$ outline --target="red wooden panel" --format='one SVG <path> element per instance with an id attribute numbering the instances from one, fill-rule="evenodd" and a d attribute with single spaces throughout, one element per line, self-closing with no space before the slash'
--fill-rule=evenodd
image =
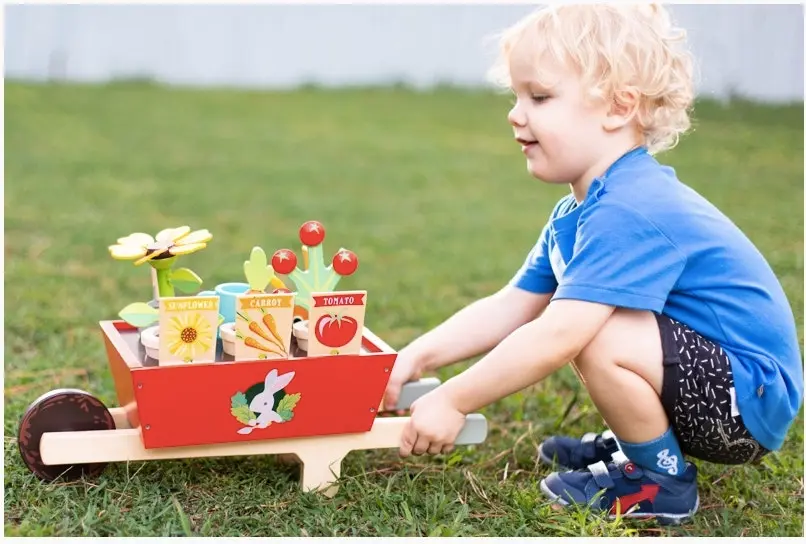
<path id="1" fill-rule="evenodd" d="M 131 373 L 145 448 L 156 448 L 370 431 L 397 354 L 380 353 L 370 355 L 349 355 L 274 361 L 257 361 L 136 368 Z M 247 427 L 232 414 L 232 397 L 238 393 L 250 396 L 263 387 L 267 374 L 275 369 L 279 377 L 294 371 L 293 379 L 283 388 L 286 395 L 300 394 L 290 420 L 271 423 L 267 428 L 255 428 L 248 434 L 239 434 L 239 430 Z"/>

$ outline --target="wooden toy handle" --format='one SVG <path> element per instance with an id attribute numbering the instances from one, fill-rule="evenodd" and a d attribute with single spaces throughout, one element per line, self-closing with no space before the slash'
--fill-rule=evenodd
<path id="1" fill-rule="evenodd" d="M 408 410 L 414 402 L 416 400 L 441 385 L 441 381 L 437 378 L 431 377 L 405 383 L 401 389 L 395 410 Z M 382 412 L 386 411 L 382 398 L 378 411 Z"/>
<path id="2" fill-rule="evenodd" d="M 86 431 L 47 432 L 42 435 L 39 449 L 42 462 L 47 465 L 75 464 L 105 462 L 125 462 L 167 459 L 258 455 L 271 454 L 294 454 L 303 464 L 301 484 L 304 491 L 323 490 L 327 496 L 333 496 L 339 487 L 334 484 L 340 474 L 342 460 L 350 451 L 399 447 L 402 430 L 409 421 L 408 417 L 376 418 L 371 431 L 353 434 L 251 441 L 155 449 L 144 449 L 139 428 Z M 480 413 L 468 414 L 464 425 L 454 444 L 459 445 L 480 444 L 487 438 L 487 419 Z M 122 419 L 120 414 L 115 419 Z"/>
<path id="3" fill-rule="evenodd" d="M 401 434 L 408 421 L 408 417 L 377 418 L 371 431 L 353 434 L 251 441 L 170 448 L 145 449 L 140 438 L 140 429 L 121 429 L 90 431 L 43 432 L 40 445 L 40 453 L 44 464 L 63 464 L 138 461 L 164 459 L 216 457 L 243 455 L 297 453 L 301 451 L 327 456 L 337 451 L 345 453 L 355 450 L 396 448 L 399 444 Z M 465 425 L 456 439 L 455 445 L 468 445 L 481 443 L 486 439 L 488 423 L 484 415 L 477 413 L 467 414 Z"/>
<path id="4" fill-rule="evenodd" d="M 414 401 L 440 386 L 442 382 L 437 378 L 431 377 L 429 378 L 423 378 L 419 380 L 406 383 L 401 389 L 396 408 L 396 410 L 405 410 L 410 408 Z"/>
<path id="5" fill-rule="evenodd" d="M 456 439 L 455 445 L 471 445 L 483 443 L 486 438 L 488 430 L 488 423 L 484 415 L 477 413 L 471 413 L 466 416 L 465 424 Z"/>

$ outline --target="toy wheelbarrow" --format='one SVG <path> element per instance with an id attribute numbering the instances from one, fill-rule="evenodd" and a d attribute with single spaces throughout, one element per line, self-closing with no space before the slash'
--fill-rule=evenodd
<path id="1" fill-rule="evenodd" d="M 40 396 L 28 407 L 19 426 L 18 441 L 23 462 L 36 476 L 45 481 L 97 476 L 108 463 L 168 459 L 276 454 L 296 457 L 302 465 L 301 485 L 304 491 L 320 491 L 331 497 L 337 492 L 342 460 L 350 451 L 398 447 L 408 416 L 376 417 L 397 353 L 365 326 L 361 354 L 295 358 L 280 360 L 228 361 L 174 366 L 145 366 L 145 354 L 136 329 L 122 321 L 101 321 L 101 326 L 120 407 L 108 408 L 91 394 L 75 389 L 58 389 Z M 464 445 L 483 443 L 487 433 L 487 421 L 482 414 L 470 414 L 455 444 Z M 399 409 L 406 409 L 416 399 L 439 385 L 439 380 L 432 378 L 406 384 L 401 391 Z"/>

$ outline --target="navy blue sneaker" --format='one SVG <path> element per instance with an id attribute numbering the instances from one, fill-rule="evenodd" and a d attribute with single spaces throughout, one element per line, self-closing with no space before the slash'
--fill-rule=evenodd
<path id="1" fill-rule="evenodd" d="M 585 470 L 552 473 L 540 482 L 540 489 L 546 496 L 564 506 L 574 505 L 590 506 L 591 510 L 597 512 L 607 511 L 610 520 L 619 515 L 626 518 L 654 518 L 661 524 L 678 524 L 689 518 L 697 511 L 699 504 L 697 484 L 697 470 L 695 465 L 687 462 L 685 472 L 680 476 L 672 476 L 643 469 L 620 455 L 620 460 L 606 465 L 602 461 L 591 465 Z"/>
<path id="2" fill-rule="evenodd" d="M 599 461 L 606 463 L 610 462 L 613 454 L 621 450 L 612 431 L 608 430 L 601 434 L 587 433 L 580 438 L 561 436 L 551 436 L 538 446 L 538 460 L 545 464 L 558 467 L 567 470 L 581 470 Z"/>

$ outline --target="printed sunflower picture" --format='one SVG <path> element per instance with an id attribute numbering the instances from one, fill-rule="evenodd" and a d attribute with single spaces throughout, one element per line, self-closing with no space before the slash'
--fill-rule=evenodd
<path id="1" fill-rule="evenodd" d="M 161 365 L 168 364 L 180 364 L 206 362 L 214 362 L 215 356 L 219 308 L 219 299 L 215 297 L 168 297 L 162 299 L 159 311 L 160 317 L 159 360 Z"/>
<path id="2" fill-rule="evenodd" d="M 193 312 L 181 314 L 170 319 L 165 335 L 165 339 L 168 344 L 168 349 L 171 354 L 187 362 L 192 362 L 211 347 L 212 343 L 210 339 L 212 329 L 207 321 L 203 318 L 202 314 Z"/>

